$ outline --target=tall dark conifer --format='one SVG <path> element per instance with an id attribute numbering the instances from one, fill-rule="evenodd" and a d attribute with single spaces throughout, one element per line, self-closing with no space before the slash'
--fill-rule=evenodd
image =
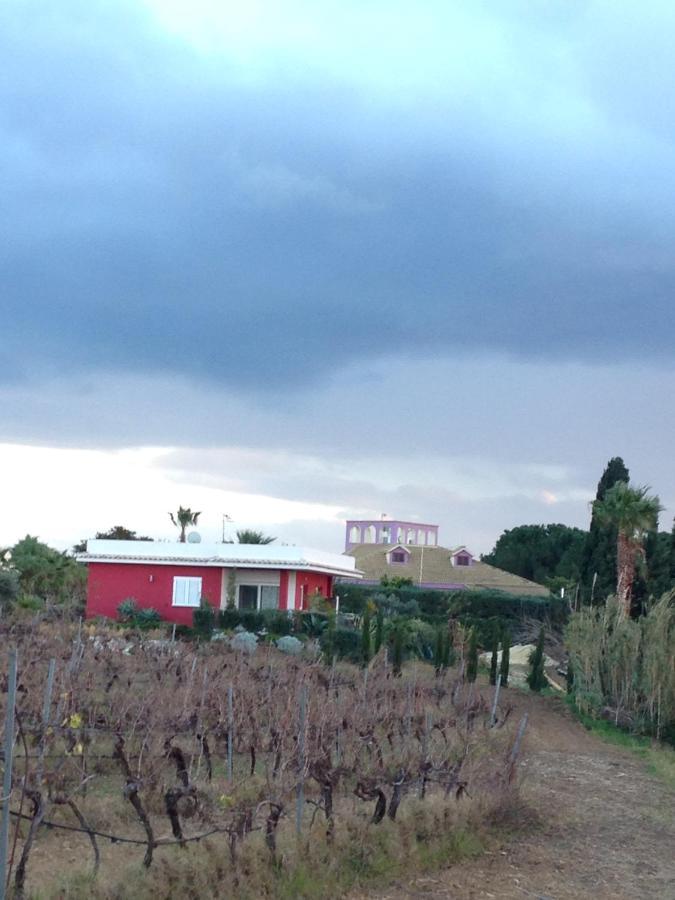
<path id="1" fill-rule="evenodd" d="M 469 683 L 476 681 L 478 669 L 478 643 L 476 629 L 472 628 L 470 632 L 469 639 L 466 670 L 466 678 Z"/>
<path id="2" fill-rule="evenodd" d="M 498 624 L 495 624 L 493 631 L 491 654 L 490 672 L 489 679 L 491 685 L 496 685 L 498 670 L 499 629 Z"/>
<path id="3" fill-rule="evenodd" d="M 581 570 L 582 597 L 587 602 L 602 603 L 607 596 L 616 590 L 617 531 L 615 527 L 601 524 L 593 512 L 589 531 L 584 549 Z M 621 457 L 613 457 L 608 463 L 598 484 L 596 500 L 603 500 L 607 491 L 620 481 L 629 483 L 629 472 Z"/>
<path id="4" fill-rule="evenodd" d="M 504 629 L 502 636 L 502 655 L 500 664 L 501 686 L 506 687 L 508 686 L 508 682 L 510 663 L 510 653 L 511 637 L 508 629 Z"/>

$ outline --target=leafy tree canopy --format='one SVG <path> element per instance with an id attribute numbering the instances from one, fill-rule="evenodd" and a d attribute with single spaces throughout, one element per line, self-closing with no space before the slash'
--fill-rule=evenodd
<path id="1" fill-rule="evenodd" d="M 276 540 L 275 537 L 266 535 L 260 531 L 249 529 L 243 529 L 236 532 L 238 544 L 253 544 L 264 545 L 269 544 Z"/>
<path id="2" fill-rule="evenodd" d="M 599 521 L 595 504 L 593 504 L 590 527 L 582 555 L 581 570 L 581 582 L 583 598 L 588 601 L 601 602 L 616 588 L 616 577 L 617 530 L 613 524 Z M 627 484 L 629 480 L 629 471 L 621 457 L 615 457 L 609 460 L 598 484 L 595 503 L 603 501 L 607 492 L 618 483 L 622 482 Z"/>
<path id="3" fill-rule="evenodd" d="M 553 588 L 561 584 L 572 584 L 578 581 L 580 574 L 581 559 L 586 540 L 586 531 L 561 524 L 543 525 L 522 525 L 506 531 L 501 535 L 491 553 L 480 557 L 483 561 L 509 572 Z"/>
<path id="4" fill-rule="evenodd" d="M 86 567 L 82 566 L 67 553 L 63 553 L 39 541 L 37 537 L 28 535 L 11 548 L 11 564 L 18 574 L 21 594 L 55 602 L 83 602 L 86 579 Z"/>
<path id="5" fill-rule="evenodd" d="M 153 541 L 151 537 L 138 535 L 136 531 L 127 528 L 121 525 L 116 525 L 105 531 L 100 531 L 96 533 L 95 538 L 103 540 L 124 540 Z M 85 539 L 73 545 L 73 553 L 82 553 L 86 552 L 86 539 Z"/>

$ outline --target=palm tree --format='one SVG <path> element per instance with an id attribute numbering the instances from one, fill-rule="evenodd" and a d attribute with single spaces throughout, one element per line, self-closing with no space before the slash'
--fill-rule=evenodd
<path id="1" fill-rule="evenodd" d="M 606 492 L 604 498 L 593 503 L 593 512 L 601 523 L 614 526 L 617 530 L 617 565 L 616 574 L 617 580 L 616 593 L 623 615 L 630 616 L 632 592 L 637 560 L 644 557 L 643 541 L 646 534 L 658 527 L 658 514 L 663 509 L 657 496 L 650 496 L 648 487 L 631 487 L 628 483 L 620 481 Z"/>
<path id="2" fill-rule="evenodd" d="M 180 528 L 180 542 L 185 544 L 186 538 L 186 527 L 193 525 L 197 525 L 198 519 L 202 512 L 194 512 L 189 508 L 184 508 L 180 505 L 176 514 L 169 512 L 170 519 L 175 526 Z"/>
<path id="3" fill-rule="evenodd" d="M 265 535 L 263 532 L 249 529 L 243 529 L 236 532 L 238 543 L 243 544 L 259 544 L 263 545 L 270 544 L 277 539 L 274 537 Z"/>

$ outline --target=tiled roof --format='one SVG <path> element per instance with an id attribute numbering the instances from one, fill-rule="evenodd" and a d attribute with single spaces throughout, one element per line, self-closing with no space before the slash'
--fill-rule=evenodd
<path id="1" fill-rule="evenodd" d="M 344 554 L 355 558 L 357 567 L 363 574 L 363 580 L 379 582 L 383 576 L 398 576 L 412 579 L 413 583 L 437 587 L 444 585 L 501 590 L 513 594 L 539 596 L 549 596 L 548 588 L 475 559 L 471 566 L 453 566 L 451 562 L 452 551 L 447 548 L 406 545 L 410 555 L 406 563 L 388 564 L 387 554 L 391 547 L 387 545 L 362 544 L 354 547 Z"/>

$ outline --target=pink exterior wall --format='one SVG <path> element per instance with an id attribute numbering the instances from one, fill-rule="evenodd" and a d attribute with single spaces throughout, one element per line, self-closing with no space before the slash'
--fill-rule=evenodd
<path id="1" fill-rule="evenodd" d="M 117 607 L 124 600 L 133 598 L 141 608 L 155 608 L 163 620 L 192 626 L 193 607 L 172 607 L 173 576 L 202 577 L 202 595 L 216 608 L 220 608 L 223 568 L 217 567 L 164 565 L 160 563 L 135 564 L 123 563 L 88 563 L 87 618 L 98 616 L 117 618 Z M 331 596 L 333 578 L 329 575 L 314 572 L 296 571 L 295 609 L 300 609 L 301 598 L 306 610 L 308 597 L 318 589 L 325 598 Z M 288 609 L 289 571 L 280 570 L 279 609 Z"/>
<path id="2" fill-rule="evenodd" d="M 308 598 L 318 590 L 325 598 L 330 598 L 332 590 L 332 577 L 326 574 L 298 571 L 296 581 L 296 596 L 295 609 L 308 609 Z"/>
<path id="3" fill-rule="evenodd" d="M 125 599 L 134 598 L 140 607 L 156 609 L 163 620 L 192 626 L 193 607 L 172 607 L 173 576 L 202 577 L 202 595 L 216 608 L 220 607 L 222 568 L 197 566 L 171 566 L 158 564 L 88 563 L 88 585 L 86 613 L 87 617 L 102 616 L 117 618 L 117 606 Z"/>

